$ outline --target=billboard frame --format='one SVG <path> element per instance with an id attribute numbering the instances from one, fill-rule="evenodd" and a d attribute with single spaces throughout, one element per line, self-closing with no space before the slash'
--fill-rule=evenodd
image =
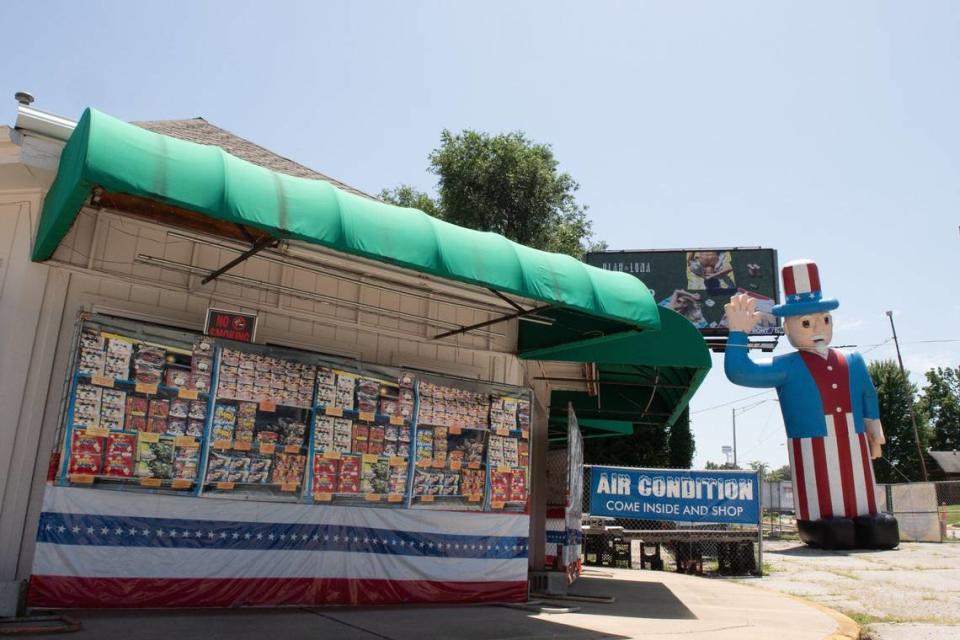
<path id="1" fill-rule="evenodd" d="M 611 256 L 633 254 L 689 253 L 703 251 L 730 252 L 753 251 L 772 251 L 773 265 L 772 283 L 774 304 L 779 303 L 781 292 L 779 268 L 779 257 L 777 249 L 758 246 L 723 246 L 715 247 L 643 249 L 612 249 L 600 251 L 589 251 L 584 253 L 582 260 L 590 265 L 589 256 Z M 780 337 L 784 335 L 782 321 L 778 318 L 777 325 L 771 333 L 765 333 L 749 334 L 750 342 L 750 348 L 760 349 L 764 351 L 771 351 L 775 348 Z M 729 329 L 725 328 L 697 327 L 711 349 L 719 352 L 723 352 L 729 333 Z M 645 282 L 642 273 L 626 272 Z"/>

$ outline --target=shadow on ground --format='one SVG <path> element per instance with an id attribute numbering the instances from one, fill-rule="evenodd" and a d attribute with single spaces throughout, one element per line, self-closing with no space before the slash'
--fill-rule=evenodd
<path id="1" fill-rule="evenodd" d="M 858 556 L 883 554 L 889 552 L 889 550 L 864 549 L 842 550 L 827 550 L 811 547 L 801 543 L 796 546 L 783 549 L 765 549 L 764 555 L 779 555 L 799 557 L 842 557 L 854 555 Z"/>
<path id="2" fill-rule="evenodd" d="M 597 632 L 578 626 L 551 621 L 549 616 L 510 606 L 404 606 L 352 608 L 342 607 L 220 610 L 73 611 L 65 613 L 82 622 L 83 630 L 74 634 L 30 637 L 87 640 L 117 638 L 128 640 L 240 640 L 256 639 L 285 640 L 317 639 L 330 640 L 360 639 L 405 640 L 460 639 L 468 640 L 570 638 L 589 640 L 626 637 Z M 552 600 L 550 606 L 577 606 L 580 614 L 637 619 L 638 630 L 642 631 L 642 618 L 688 620 L 697 618 L 667 587 L 659 583 L 583 577 L 571 589 L 576 594 L 595 596 L 616 596 L 616 603 L 604 604 Z"/>

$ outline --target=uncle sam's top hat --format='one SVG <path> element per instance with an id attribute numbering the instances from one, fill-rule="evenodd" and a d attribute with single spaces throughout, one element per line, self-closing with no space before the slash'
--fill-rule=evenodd
<path id="1" fill-rule="evenodd" d="M 814 261 L 807 259 L 799 259 L 787 263 L 782 269 L 782 273 L 785 302 L 772 308 L 772 313 L 779 317 L 804 315 L 812 313 L 821 313 L 838 308 L 839 301 L 832 298 L 822 298 L 822 294 L 818 268 Z"/>

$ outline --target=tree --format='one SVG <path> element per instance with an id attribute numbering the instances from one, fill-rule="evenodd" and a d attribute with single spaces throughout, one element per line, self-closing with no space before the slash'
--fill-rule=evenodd
<path id="1" fill-rule="evenodd" d="M 580 187 L 568 173 L 559 171 L 558 163 L 550 146 L 532 141 L 521 132 L 494 135 L 468 130 L 456 134 L 444 129 L 441 135 L 441 143 L 429 156 L 429 171 L 438 177 L 438 197 L 434 198 L 405 185 L 380 192 L 381 199 L 396 205 L 414 207 L 455 224 L 474 229 L 499 233 L 516 242 L 540 249 L 567 254 L 579 258 L 585 251 L 606 249 L 605 243 L 593 243 L 592 224 L 586 215 L 586 207 L 576 202 L 575 193 Z"/>
<path id="2" fill-rule="evenodd" d="M 769 468 L 769 464 L 758 460 L 756 460 L 749 463 L 750 468 L 755 472 L 760 472 L 761 476 L 765 479 L 770 479 L 766 477 Z"/>
<path id="3" fill-rule="evenodd" d="M 729 462 L 718 464 L 711 461 L 707 461 L 704 468 L 707 470 L 740 470 L 740 467 Z"/>
<path id="4" fill-rule="evenodd" d="M 401 185 L 392 189 L 384 189 L 377 195 L 380 199 L 391 204 L 398 206 L 418 209 L 434 217 L 443 218 L 438 202 L 427 194 L 419 191 L 408 185 Z"/>
<path id="5" fill-rule="evenodd" d="M 634 431 L 632 435 L 600 438 L 585 438 L 584 443 L 584 462 L 590 464 L 641 467 L 671 467 L 668 446 L 668 431 L 662 427 L 651 425 L 634 424 Z"/>
<path id="6" fill-rule="evenodd" d="M 942 451 L 950 451 L 960 449 L 960 366 L 955 369 L 947 368 L 932 369 L 925 374 L 928 383 L 919 402 L 919 408 L 929 421 L 932 434 L 930 445 L 933 450 Z"/>
<path id="7" fill-rule="evenodd" d="M 915 404 L 916 388 L 906 377 L 893 360 L 871 362 L 868 368 L 878 394 L 881 420 L 886 439 L 883 451 L 884 460 L 873 461 L 877 481 L 881 483 L 892 483 L 922 480 L 922 475 L 915 438 L 909 412 L 911 404 Z M 922 414 L 918 419 L 918 429 L 922 448 L 926 450 L 927 431 L 921 420 Z"/>
<path id="8" fill-rule="evenodd" d="M 672 468 L 690 469 L 695 451 L 695 440 L 690 426 L 689 409 L 685 409 L 669 431 L 668 445 L 669 449 L 669 465 Z"/>
<path id="9" fill-rule="evenodd" d="M 589 438 L 584 440 L 584 462 L 591 464 L 689 469 L 695 452 L 694 437 L 690 428 L 689 411 L 685 410 L 669 430 L 659 426 L 634 424 L 634 432 L 630 435 L 601 438 Z"/>
<path id="10" fill-rule="evenodd" d="M 772 470 L 768 471 L 765 477 L 767 480 L 778 481 L 791 480 L 791 468 L 789 464 L 787 464 Z"/>

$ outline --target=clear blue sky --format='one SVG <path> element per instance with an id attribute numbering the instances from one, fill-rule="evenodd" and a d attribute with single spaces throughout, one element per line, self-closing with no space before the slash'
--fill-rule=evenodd
<path id="1" fill-rule="evenodd" d="M 876 345 L 890 337 L 884 310 L 894 309 L 906 361 L 916 381 L 928 366 L 960 363 L 960 342 L 917 344 L 919 340 L 960 339 L 960 213 L 960 3 L 952 2 L 663 2 L 115 2 L 13 2 L 3 8 L 0 123 L 13 123 L 13 91 L 27 88 L 39 98 L 35 106 L 76 119 L 88 104 L 129 121 L 200 117 L 371 193 L 405 182 L 430 191 L 434 181 L 424 168 L 442 129 L 524 130 L 535 140 L 551 143 L 564 168 L 581 184 L 579 200 L 589 206 L 598 236 L 616 249 L 751 245 L 777 248 L 782 262 L 804 256 L 818 260 L 826 295 L 838 297 L 836 344 Z M 727 383 L 719 360 L 693 404 L 698 464 L 721 459 L 720 446 L 730 442 L 730 407 L 708 408 L 756 393 Z M 766 402 L 738 417 L 740 458 L 786 463 L 783 428 L 776 403 Z M 868 359 L 893 357 L 889 344 L 866 353 Z"/>

